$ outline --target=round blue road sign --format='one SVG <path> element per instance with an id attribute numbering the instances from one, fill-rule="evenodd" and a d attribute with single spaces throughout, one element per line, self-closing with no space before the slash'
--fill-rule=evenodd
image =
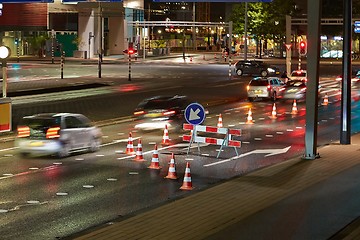
<path id="1" fill-rule="evenodd" d="M 190 103 L 185 110 L 185 115 L 184 113 L 185 119 L 189 124 L 195 125 L 198 125 L 202 123 L 205 119 L 206 113 L 205 115 L 205 111 L 202 105 L 198 103 Z"/>

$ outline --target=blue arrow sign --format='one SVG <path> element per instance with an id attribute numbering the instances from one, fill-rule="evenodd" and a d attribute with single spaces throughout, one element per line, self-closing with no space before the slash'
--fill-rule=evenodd
<path id="1" fill-rule="evenodd" d="M 205 115 L 205 111 L 202 105 L 198 103 L 190 103 L 185 110 L 185 120 L 190 124 L 194 125 L 198 125 L 202 123 L 205 119 L 206 113 Z"/>

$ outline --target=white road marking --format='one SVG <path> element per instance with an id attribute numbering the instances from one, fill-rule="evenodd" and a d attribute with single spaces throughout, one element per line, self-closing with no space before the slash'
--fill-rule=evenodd
<path id="1" fill-rule="evenodd" d="M 94 188 L 94 185 L 83 185 L 83 188 Z"/>
<path id="2" fill-rule="evenodd" d="M 58 196 L 66 196 L 69 194 L 65 192 L 59 192 L 55 194 Z"/>

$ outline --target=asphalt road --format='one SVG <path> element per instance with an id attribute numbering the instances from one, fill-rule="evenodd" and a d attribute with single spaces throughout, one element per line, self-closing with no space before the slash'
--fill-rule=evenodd
<path id="1" fill-rule="evenodd" d="M 226 70 L 226 66 L 200 66 L 206 75 L 199 78 L 194 72 L 201 71 L 193 67 L 185 70 L 177 66 L 170 67 L 173 78 L 156 79 L 149 79 L 150 85 L 143 82 L 123 84 L 113 77 L 113 84 L 104 88 L 86 90 L 81 92 L 55 93 L 34 97 L 14 97 L 14 118 L 38 112 L 70 111 L 83 113 L 95 121 L 123 117 L 125 122 L 101 127 L 104 133 L 103 145 L 98 153 L 80 153 L 65 159 L 56 159 L 47 157 L 23 159 L 16 154 L 10 143 L 0 143 L 0 175 L 2 196 L 0 205 L 1 231 L 2 239 L 51 239 L 65 237 L 88 228 L 117 221 L 132 214 L 190 194 L 237 175 L 243 174 L 268 165 L 278 163 L 295 156 L 300 156 L 304 151 L 305 109 L 304 103 L 298 103 L 299 114 L 295 115 L 290 114 L 292 103 L 286 102 L 277 102 L 277 119 L 270 119 L 273 103 L 266 101 L 247 102 L 244 90 L 249 78 L 237 78 L 232 82 L 222 75 Z M 211 146 L 200 145 L 201 153 L 198 153 L 196 144 L 186 156 L 187 145 L 182 142 L 179 134 L 170 132 L 173 146 L 164 148 L 159 147 L 161 170 L 151 170 L 147 168 L 151 160 L 154 144 L 161 142 L 162 132 L 132 132 L 135 139 L 142 137 L 144 157 L 147 161 L 142 163 L 134 162 L 131 157 L 120 152 L 126 149 L 128 132 L 132 130 L 133 123 L 126 120 L 138 102 L 143 98 L 156 94 L 185 94 L 209 108 L 210 112 L 204 124 L 216 126 L 220 112 L 225 127 L 242 129 L 243 135 L 237 139 L 243 141 L 237 157 L 233 148 L 225 148 L 217 159 L 219 146 Z M 329 106 L 319 106 L 319 145 L 338 140 L 340 107 L 338 89 L 332 82 L 326 80 L 321 84 L 332 93 Z M 186 162 L 190 162 L 194 191 L 186 192 L 180 190 Z M 176 168 L 180 179 L 173 181 L 165 179 L 169 159 L 172 152 L 176 154 Z M 358 118 L 360 107 L 357 100 L 352 104 L 353 118 L 353 132 L 360 129 Z M 253 114 L 254 125 L 245 124 L 248 110 L 251 106 Z M 184 73 L 180 79 L 176 74 L 176 69 Z M 136 90 L 128 91 L 124 90 L 135 86 Z M 146 66 L 151 69 L 161 69 L 154 66 Z"/>

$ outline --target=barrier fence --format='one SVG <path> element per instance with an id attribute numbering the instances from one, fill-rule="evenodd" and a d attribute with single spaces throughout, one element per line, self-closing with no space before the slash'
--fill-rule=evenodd
<path id="1" fill-rule="evenodd" d="M 183 141 L 189 142 L 189 145 L 187 153 L 188 155 L 192 143 L 198 143 L 198 150 L 200 154 L 199 143 L 205 143 L 215 145 L 219 145 L 221 146 L 219 151 L 217 157 L 218 158 L 224 146 L 225 147 L 233 147 L 236 153 L 238 157 L 238 154 L 237 148 L 241 147 L 241 141 L 233 140 L 232 136 L 241 136 L 241 129 L 234 129 L 219 127 L 215 127 L 198 125 L 186 124 L 183 125 L 183 129 L 192 131 L 191 135 L 183 135 Z M 224 135 L 224 138 L 219 138 L 200 136 L 198 134 L 199 132 L 208 133 L 213 133 L 220 134 Z"/>

